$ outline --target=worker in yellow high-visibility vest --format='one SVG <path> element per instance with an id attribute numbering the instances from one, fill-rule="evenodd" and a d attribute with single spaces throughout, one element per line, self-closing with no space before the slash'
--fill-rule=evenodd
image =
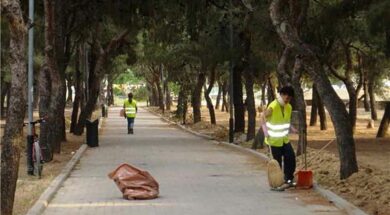
<path id="1" fill-rule="evenodd" d="M 261 124 L 265 123 L 267 131 L 264 132 L 266 137 L 265 139 L 265 143 L 271 146 L 272 155 L 275 160 L 277 160 L 281 168 L 283 167 L 285 180 L 285 184 L 282 186 L 283 190 L 290 187 L 294 186 L 294 182 L 293 182 L 296 165 L 296 160 L 294 151 L 290 143 L 289 139 L 289 135 L 290 131 L 295 133 L 298 131 L 290 125 L 291 116 L 292 112 L 292 107 L 290 102 L 294 95 L 294 91 L 292 87 L 287 86 L 280 89 L 279 94 L 276 99 L 269 104 L 266 110 L 262 113 L 261 118 Z M 282 163 L 282 157 L 283 159 L 283 166 Z"/>
<path id="2" fill-rule="evenodd" d="M 133 134 L 134 132 L 134 128 L 133 130 L 134 125 L 134 121 L 138 110 L 136 101 L 133 99 L 133 95 L 134 94 L 130 93 L 128 95 L 128 100 L 125 101 L 123 107 L 125 111 L 125 118 L 127 118 L 128 124 L 128 134 Z"/>

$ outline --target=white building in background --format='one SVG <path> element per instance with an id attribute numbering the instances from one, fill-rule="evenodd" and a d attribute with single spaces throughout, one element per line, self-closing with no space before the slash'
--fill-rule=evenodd
<path id="1" fill-rule="evenodd" d="M 145 87 L 146 85 L 145 83 L 141 83 L 139 84 L 127 84 L 126 86 L 126 90 L 128 91 L 132 91 L 138 89 L 142 87 Z"/>
<path id="2" fill-rule="evenodd" d="M 382 103 L 384 101 L 390 101 L 390 80 L 388 80 L 384 82 L 384 86 L 382 92 L 384 93 L 381 95 L 376 95 L 376 100 L 378 103 Z M 346 103 L 349 101 L 349 96 L 346 88 L 344 84 L 338 85 L 336 84 L 332 85 L 332 86 L 340 98 Z M 304 93 L 304 97 L 307 102 L 308 100 L 308 104 L 311 104 L 312 96 L 312 89 L 310 88 L 305 88 L 303 89 Z M 256 106 L 260 106 L 261 104 L 261 91 L 256 89 L 254 93 Z M 215 104 L 218 93 L 218 86 L 215 86 L 210 93 L 210 96 L 213 101 L 214 106 Z M 363 95 L 363 91 L 362 89 L 359 93 L 358 97 L 359 97 Z M 202 103 L 202 105 L 207 105 L 206 101 L 203 98 Z M 246 92 L 245 94 L 245 89 L 243 89 L 244 96 L 244 101 L 245 103 Z M 267 103 L 267 96 L 266 96 L 265 96 Z M 265 93 L 267 94 L 267 90 Z"/>

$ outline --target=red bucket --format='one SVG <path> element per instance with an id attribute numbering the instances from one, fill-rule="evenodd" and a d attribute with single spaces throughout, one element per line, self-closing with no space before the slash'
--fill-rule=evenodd
<path id="1" fill-rule="evenodd" d="M 299 188 L 305 189 L 309 189 L 313 187 L 313 172 L 310 170 L 301 170 L 297 172 L 297 182 L 296 187 Z"/>

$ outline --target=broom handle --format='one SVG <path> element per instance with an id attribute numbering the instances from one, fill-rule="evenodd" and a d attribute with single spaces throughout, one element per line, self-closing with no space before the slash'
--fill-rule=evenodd
<path id="1" fill-rule="evenodd" d="M 306 144 L 307 142 L 305 129 L 304 129 L 302 124 L 299 124 L 299 135 L 301 138 L 300 137 L 301 143 L 299 144 L 298 142 L 298 146 L 302 147 L 301 148 L 302 153 L 304 154 L 304 158 L 303 158 L 304 160 L 305 170 L 307 170 L 307 159 L 306 148 Z M 300 117 L 300 113 L 299 111 L 299 115 Z"/>
<path id="2" fill-rule="evenodd" d="M 274 159 L 273 157 L 272 150 L 272 146 L 271 148 L 270 144 L 267 144 L 269 148 L 271 160 Z"/>
<path id="3" fill-rule="evenodd" d="M 304 128 L 302 128 L 302 151 L 304 154 L 304 160 L 305 166 L 305 170 L 307 170 L 307 153 L 306 149 L 307 151 L 306 144 L 306 131 L 305 133 Z"/>
<path id="4" fill-rule="evenodd" d="M 265 138 L 268 138 L 268 130 L 266 126 L 264 120 L 262 124 L 261 123 L 261 128 L 263 131 Z M 272 149 L 270 145 L 271 144 L 267 144 L 269 148 L 271 161 L 273 158 L 274 160 L 272 153 Z"/>
<path id="5" fill-rule="evenodd" d="M 330 140 L 325 146 L 324 146 L 316 153 L 317 155 L 330 145 L 335 139 Z M 314 157 L 310 159 L 309 162 L 311 162 L 314 158 Z"/>

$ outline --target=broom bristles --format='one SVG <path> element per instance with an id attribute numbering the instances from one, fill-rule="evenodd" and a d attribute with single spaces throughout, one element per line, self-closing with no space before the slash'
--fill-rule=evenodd
<path id="1" fill-rule="evenodd" d="M 274 159 L 270 159 L 272 160 L 269 160 L 267 165 L 268 173 L 268 181 L 271 188 L 276 188 L 284 184 L 284 175 L 281 169 L 279 163 Z"/>

